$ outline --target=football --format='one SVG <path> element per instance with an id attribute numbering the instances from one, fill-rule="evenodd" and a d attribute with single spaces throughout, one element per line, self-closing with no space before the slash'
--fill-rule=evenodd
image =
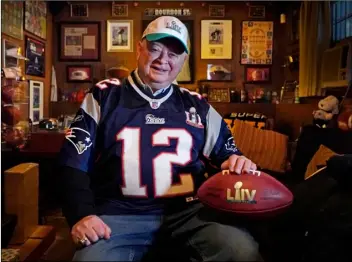
<path id="1" fill-rule="evenodd" d="M 238 174 L 232 174 L 227 170 L 222 171 L 209 178 L 202 184 L 198 190 L 198 198 L 204 205 L 217 210 L 244 216 L 248 217 L 259 218 L 271 217 L 279 214 L 289 207 L 293 201 L 293 195 L 289 189 L 273 177 L 261 171 L 252 171 L 248 174 L 236 175 Z"/>

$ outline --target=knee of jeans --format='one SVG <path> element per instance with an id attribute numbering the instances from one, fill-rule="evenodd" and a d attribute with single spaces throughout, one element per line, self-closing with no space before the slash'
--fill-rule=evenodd
<path id="1" fill-rule="evenodd" d="M 228 261 L 256 261 L 259 257 L 259 245 L 254 239 L 247 231 L 234 227 L 227 226 L 221 225 L 217 225 L 216 234 L 212 235 L 214 236 L 213 240 L 215 241 L 214 248 L 217 248 L 220 256 L 224 258 Z"/>
<path id="2" fill-rule="evenodd" d="M 102 247 L 102 243 L 100 243 L 104 241 L 100 241 L 96 243 L 78 250 L 76 251 L 72 260 L 73 261 L 102 261 L 106 255 L 103 248 Z"/>

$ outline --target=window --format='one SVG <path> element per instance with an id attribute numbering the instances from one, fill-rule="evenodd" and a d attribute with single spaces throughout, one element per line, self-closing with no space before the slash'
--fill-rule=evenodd
<path id="1" fill-rule="evenodd" d="M 336 1 L 332 3 L 332 37 L 333 41 L 339 41 L 346 38 L 351 37 L 352 37 L 352 1 Z"/>

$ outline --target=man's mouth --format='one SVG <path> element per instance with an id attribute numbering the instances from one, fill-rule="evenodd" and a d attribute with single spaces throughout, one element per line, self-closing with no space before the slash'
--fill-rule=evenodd
<path id="1" fill-rule="evenodd" d="M 165 70 L 161 68 L 155 66 L 151 66 L 152 69 L 158 72 L 163 73 L 167 72 L 169 70 Z"/>

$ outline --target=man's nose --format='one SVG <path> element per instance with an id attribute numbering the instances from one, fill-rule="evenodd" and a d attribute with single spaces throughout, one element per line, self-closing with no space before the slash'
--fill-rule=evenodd
<path id="1" fill-rule="evenodd" d="M 168 61 L 168 53 L 166 51 L 162 51 L 160 54 L 159 58 L 158 58 L 162 64 L 167 63 Z"/>

